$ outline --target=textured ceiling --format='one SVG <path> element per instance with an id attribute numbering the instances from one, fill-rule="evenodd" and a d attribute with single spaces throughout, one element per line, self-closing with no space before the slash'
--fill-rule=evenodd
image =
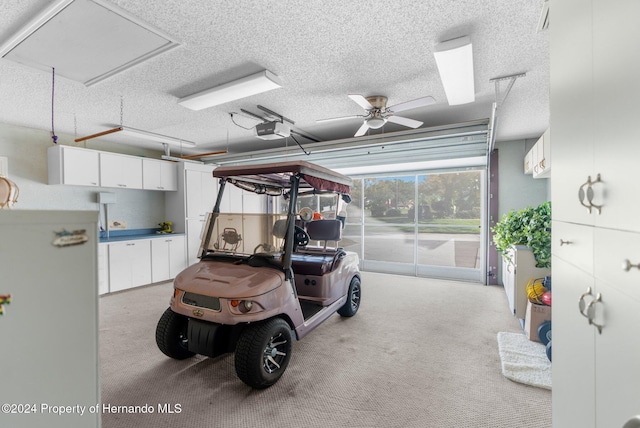
<path id="1" fill-rule="evenodd" d="M 521 73 L 527 76 L 518 79 L 498 112 L 497 141 L 539 137 L 549 125 L 549 57 L 548 32 L 536 32 L 543 0 L 404 0 L 399 2 L 326 0 L 322 1 L 292 0 L 269 2 L 257 0 L 210 1 L 198 0 L 112 0 L 115 5 L 181 42 L 180 46 L 90 87 L 60 77 L 55 80 L 55 131 L 80 136 L 101 132 L 119 124 L 122 98 L 124 125 L 197 142 L 196 153 L 224 149 L 234 153 L 295 144 L 284 140 L 263 141 L 233 122 L 229 114 L 243 109 L 260 114 L 259 104 L 296 121 L 294 128 L 313 135 L 323 141 L 352 137 L 362 122 L 359 118 L 316 125 L 318 119 L 363 114 L 363 110 L 346 96 L 351 93 L 388 96 L 388 106 L 428 95 L 435 97 L 436 104 L 403 112 L 399 115 L 424 121 L 424 128 L 489 117 L 496 94 L 492 78 Z M 42 129 L 51 129 L 51 74 L 0 58 L 0 122 Z M 448 106 L 432 52 L 438 42 L 464 35 L 473 41 L 476 101 L 468 105 Z M 177 104 L 179 98 L 253 73 L 266 68 L 281 78 L 283 88 L 200 111 L 191 111 Z M 52 3 L 46 0 L 0 0 L 0 45 Z M 407 129 L 393 123 L 371 133 L 400 131 Z M 236 123 L 249 127 L 256 122 L 236 115 Z M 312 151 L 313 143 L 305 139 L 298 140 Z"/>

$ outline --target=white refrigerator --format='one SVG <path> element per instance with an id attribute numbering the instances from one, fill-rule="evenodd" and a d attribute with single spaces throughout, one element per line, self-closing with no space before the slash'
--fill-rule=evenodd
<path id="1" fill-rule="evenodd" d="M 93 211 L 54 211 L 0 210 L 0 300 L 3 313 L 0 320 L 0 427 L 29 428 L 83 428 L 100 427 L 101 421 L 99 408 L 100 396 L 98 349 L 97 229 L 98 213 Z"/>

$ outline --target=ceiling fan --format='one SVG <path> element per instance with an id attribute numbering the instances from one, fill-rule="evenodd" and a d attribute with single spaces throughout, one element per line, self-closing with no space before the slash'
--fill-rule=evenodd
<path id="1" fill-rule="evenodd" d="M 353 94 L 347 96 L 366 110 L 366 114 L 341 117 L 317 120 L 317 123 L 348 119 L 357 118 L 363 118 L 364 122 L 354 135 L 356 137 L 362 136 L 370 129 L 378 129 L 388 122 L 394 123 L 412 128 L 417 128 L 421 126 L 423 122 L 399 116 L 395 116 L 395 113 L 415 108 L 426 106 L 435 103 L 435 99 L 430 96 L 424 97 L 387 107 L 387 97 L 378 95 L 374 96 L 365 97 L 361 95 Z"/>

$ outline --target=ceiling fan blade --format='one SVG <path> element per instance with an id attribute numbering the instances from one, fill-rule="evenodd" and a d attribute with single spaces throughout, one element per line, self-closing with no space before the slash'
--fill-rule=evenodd
<path id="1" fill-rule="evenodd" d="M 335 121 L 344 120 L 348 119 L 361 118 L 366 117 L 362 115 L 354 115 L 352 116 L 348 116 L 332 118 L 322 119 L 316 120 L 316 123 L 330 122 Z"/>
<path id="2" fill-rule="evenodd" d="M 365 135 L 369 128 L 369 127 L 365 121 L 357 131 L 354 136 L 355 137 L 357 137 Z"/>
<path id="3" fill-rule="evenodd" d="M 387 121 L 415 129 L 416 128 L 420 127 L 423 123 L 423 122 L 404 117 L 394 116 L 388 116 Z"/>
<path id="4" fill-rule="evenodd" d="M 363 109 L 368 110 L 373 109 L 374 107 L 366 98 L 361 95 L 353 94 L 351 94 L 347 96 L 363 108 Z"/>
<path id="5" fill-rule="evenodd" d="M 433 104 L 436 102 L 434 98 L 430 96 L 424 97 L 405 102 L 397 104 L 388 108 L 389 111 L 395 113 L 411 109 L 425 106 Z"/>

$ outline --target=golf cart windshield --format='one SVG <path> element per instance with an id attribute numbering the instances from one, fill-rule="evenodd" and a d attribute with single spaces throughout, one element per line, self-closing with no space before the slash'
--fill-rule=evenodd
<path id="1" fill-rule="evenodd" d="M 209 214 L 203 232 L 200 256 L 249 256 L 257 254 L 287 263 L 282 257 L 287 251 L 291 252 L 296 245 L 287 246 L 288 237 L 295 228 L 295 224 L 322 218 L 329 219 L 340 218 L 340 213 L 344 212 L 343 206 L 350 201 L 349 193 L 352 182 L 350 178 L 307 162 L 295 161 L 256 165 L 219 167 L 213 171 L 213 176 L 220 178 L 220 187 L 214 212 Z M 323 204 L 313 204 L 312 199 L 322 200 Z M 315 207 L 322 205 L 322 211 Z"/>

